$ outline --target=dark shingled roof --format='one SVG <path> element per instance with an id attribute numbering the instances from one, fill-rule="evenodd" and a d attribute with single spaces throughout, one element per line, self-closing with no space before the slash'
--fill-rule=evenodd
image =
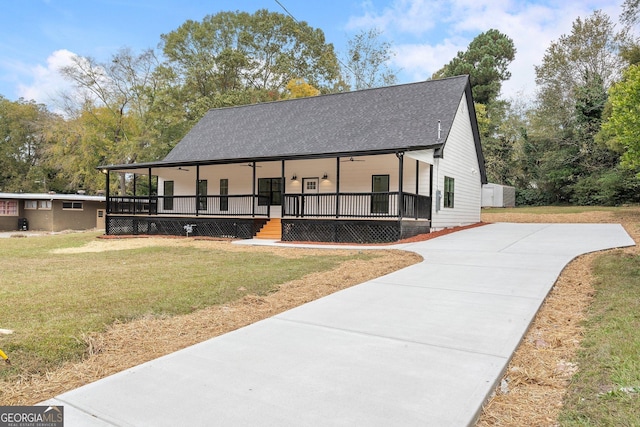
<path id="1" fill-rule="evenodd" d="M 437 147 L 446 140 L 460 102 L 466 91 L 470 95 L 469 76 L 451 78 L 387 87 L 298 99 L 210 110 L 166 157 L 163 162 L 211 162 L 289 158 L 380 153 Z M 438 141 L 438 120 L 441 124 L 441 135 Z M 469 111 L 475 112 L 471 103 Z M 476 126 L 474 116 L 471 122 Z"/>

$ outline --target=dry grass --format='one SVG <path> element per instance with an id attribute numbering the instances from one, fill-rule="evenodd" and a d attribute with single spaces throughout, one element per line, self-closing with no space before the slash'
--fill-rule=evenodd
<path id="1" fill-rule="evenodd" d="M 599 252 L 578 257 L 565 268 L 546 300 L 512 359 L 503 378 L 502 387 L 498 387 L 493 397 L 487 402 L 477 423 L 478 427 L 493 426 L 557 426 L 557 420 L 570 379 L 579 368 L 573 362 L 580 347 L 583 334 L 583 321 L 594 294 L 592 270 L 592 264 Z M 543 214 L 514 212 L 504 213 L 483 213 L 483 221 L 492 222 L 594 223 L 621 223 L 636 242 L 640 242 L 640 208 L 622 208 L 614 211 L 594 211 L 565 214 Z M 626 253 L 640 254 L 637 246 L 624 249 Z"/>

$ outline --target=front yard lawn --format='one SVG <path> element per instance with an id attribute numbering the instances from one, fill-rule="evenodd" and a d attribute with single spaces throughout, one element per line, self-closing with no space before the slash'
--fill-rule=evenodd
<path id="1" fill-rule="evenodd" d="M 284 249 L 280 251 L 239 248 L 226 242 L 194 242 L 190 245 L 182 244 L 185 239 L 167 239 L 167 245 L 135 247 L 122 250 L 109 250 L 108 245 L 118 245 L 118 240 L 97 242 L 97 233 L 76 233 L 63 235 L 3 239 L 0 260 L 0 328 L 15 330 L 13 335 L 0 336 L 0 347 L 11 357 L 12 367 L 0 369 L 0 378 L 8 379 L 17 375 L 41 374 L 60 365 L 64 361 L 81 359 L 86 350 L 85 334 L 104 331 L 115 322 L 124 322 L 145 316 L 171 316 L 193 312 L 199 309 L 236 300 L 248 294 L 265 295 L 276 290 L 279 285 L 314 272 L 331 270 L 343 262 L 376 258 L 375 254 L 352 251 L 346 255 L 328 251 L 326 255 L 302 250 Z M 107 250 L 95 251 L 73 250 L 97 244 L 105 246 Z"/>

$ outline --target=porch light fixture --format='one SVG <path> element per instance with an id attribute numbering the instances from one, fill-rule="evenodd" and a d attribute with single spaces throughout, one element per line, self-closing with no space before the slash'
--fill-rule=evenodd
<path id="1" fill-rule="evenodd" d="M 294 174 L 291 179 L 292 181 L 296 181 L 297 180 L 297 176 L 298 175 Z"/>
<path id="2" fill-rule="evenodd" d="M 325 172 L 322 177 L 323 180 L 327 180 L 328 178 L 328 174 Z"/>

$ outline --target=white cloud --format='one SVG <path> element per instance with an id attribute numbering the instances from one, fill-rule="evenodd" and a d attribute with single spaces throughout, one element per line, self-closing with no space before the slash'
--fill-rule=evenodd
<path id="1" fill-rule="evenodd" d="M 63 49 L 54 51 L 46 60 L 46 65 L 39 64 L 28 69 L 26 74 L 31 79 L 31 83 L 20 83 L 17 88 L 18 96 L 28 100 L 34 100 L 39 103 L 52 105 L 58 97 L 60 93 L 71 87 L 71 84 L 63 78 L 59 71 L 63 67 L 68 66 L 73 64 L 73 58 L 77 56 L 73 52 Z"/>
<path id="2" fill-rule="evenodd" d="M 396 54 L 393 60 L 394 67 L 399 68 L 403 74 L 408 75 L 414 81 L 426 80 L 436 71 L 451 60 L 459 51 L 466 49 L 467 43 L 456 43 L 450 40 L 446 40 L 441 43 L 436 45 L 424 44 L 403 44 L 396 46 L 394 50 Z"/>
<path id="3" fill-rule="evenodd" d="M 358 17 L 351 17 L 347 25 L 347 29 L 373 28 L 372 27 L 378 28 L 386 32 L 398 32 L 411 34 L 415 36 L 419 36 L 433 29 L 441 18 L 441 13 L 447 3 L 446 2 L 422 0 L 396 0 L 391 3 L 391 6 L 385 7 L 381 12 L 377 12 L 371 1 L 366 1 L 361 4 L 364 10 L 363 15 Z"/>
<path id="4" fill-rule="evenodd" d="M 577 0 L 562 2 L 542 2 L 511 0 L 397 0 L 379 11 L 369 1 L 363 4 L 364 14 L 349 21 L 349 29 L 377 27 L 385 31 L 385 36 L 392 41 L 396 55 L 391 66 L 401 69 L 401 81 L 424 80 L 447 63 L 461 50 L 466 50 L 467 46 L 478 34 L 493 28 L 509 36 L 514 42 L 517 51 L 515 59 L 510 65 L 511 79 L 503 84 L 503 95 L 507 98 L 526 96 L 532 98 L 535 92 L 535 65 L 540 65 L 546 49 L 563 34 L 570 34 L 573 22 L 579 17 L 584 19 L 599 9 L 608 14 L 613 22 L 617 22 L 623 0 L 616 0 L 617 5 L 608 0 Z"/>

